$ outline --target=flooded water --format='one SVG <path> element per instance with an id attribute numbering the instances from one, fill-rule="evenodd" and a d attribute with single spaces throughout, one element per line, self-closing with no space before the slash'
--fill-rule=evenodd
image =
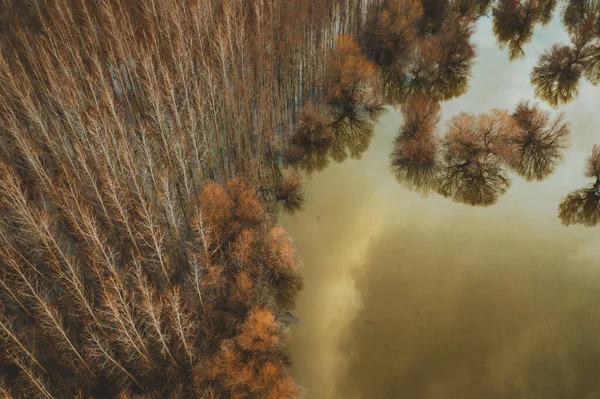
<path id="1" fill-rule="evenodd" d="M 572 190 L 584 185 L 583 166 L 586 154 L 596 142 L 600 143 L 600 89 L 584 84 L 577 101 L 562 109 L 572 125 L 571 146 L 556 173 L 542 183 L 528 183 L 512 175 L 513 185 L 494 207 L 478 208 L 458 204 L 434 194 L 425 198 L 400 186 L 388 171 L 388 156 L 402 119 L 393 108 L 380 119 L 370 146 L 361 159 L 332 164 L 322 172 L 311 175 L 306 186 L 307 203 L 304 211 L 293 217 L 282 217 L 282 223 L 294 238 L 304 262 L 302 274 L 306 283 L 295 312 L 299 320 L 292 329 L 291 349 L 295 376 L 306 389 L 308 399 L 418 398 L 441 399 L 520 398 L 600 398 L 600 232 L 599 228 L 562 227 L 556 213 L 560 199 Z M 528 75 L 539 54 L 553 43 L 568 40 L 556 21 L 538 32 L 532 44 L 526 47 L 527 58 L 509 64 L 506 54 L 498 50 L 487 18 L 476 34 L 479 55 L 468 95 L 442 105 L 442 124 L 460 111 L 485 112 L 492 108 L 512 109 L 520 99 L 534 99 Z"/>

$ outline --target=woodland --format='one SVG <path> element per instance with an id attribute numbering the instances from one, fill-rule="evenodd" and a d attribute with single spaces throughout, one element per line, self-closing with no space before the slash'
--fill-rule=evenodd
<path id="1" fill-rule="evenodd" d="M 389 107 L 399 107 L 404 118 L 390 153 L 390 170 L 400 184 L 426 195 L 434 192 L 462 204 L 492 206 L 511 185 L 509 171 L 529 181 L 545 179 L 556 170 L 569 143 L 570 125 L 560 113 L 543 111 L 537 103 L 523 100 L 513 111 L 495 109 L 480 115 L 465 112 L 451 118 L 443 134 L 439 133 L 440 103 L 466 93 L 476 52 L 472 39 L 478 18 L 491 17 L 498 44 L 512 60 L 521 57 L 537 26 L 547 24 L 557 10 L 572 42 L 552 46 L 540 58 L 530 77 L 538 99 L 555 107 L 575 99 L 581 79 L 600 83 L 600 2 L 593 0 L 153 0 L 0 0 L 0 392 L 3 398 L 286 398 L 311 397 L 290 375 L 291 359 L 286 349 L 296 296 L 302 288 L 299 258 L 290 237 L 277 223 L 278 212 L 298 212 L 304 203 L 302 178 L 325 168 L 329 163 L 359 157 L 369 146 L 376 121 Z M 566 196 L 558 208 L 563 224 L 600 224 L 600 146 L 593 147 L 584 171 L 591 184 Z"/>

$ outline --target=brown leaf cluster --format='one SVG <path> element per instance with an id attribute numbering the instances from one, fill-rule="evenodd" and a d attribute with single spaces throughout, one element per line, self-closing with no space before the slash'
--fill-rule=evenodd
<path id="1" fill-rule="evenodd" d="M 297 397 L 298 387 L 288 373 L 289 362 L 285 350 L 286 326 L 282 316 L 291 309 L 303 282 L 296 272 L 298 260 L 286 235 L 274 223 L 254 187 L 275 191 L 280 172 L 273 160 L 285 126 L 294 126 L 298 111 L 323 80 L 325 57 L 318 56 L 313 45 L 325 50 L 336 37 L 328 30 L 333 2 L 266 2 L 150 0 L 144 1 L 117 0 L 108 2 L 3 0 L 0 9 L 0 353 L 0 396 L 57 398 L 94 397 L 231 398 Z M 263 318 L 250 317 L 252 308 L 271 315 L 276 330 L 262 342 L 260 351 L 246 344 L 254 321 L 261 332 Z M 240 365 L 210 374 L 219 367 L 221 351 L 230 364 Z M 299 38 L 297 46 L 284 46 L 289 37 Z M 251 384 L 241 385 L 232 381 L 245 380 L 252 374 Z M 303 64 L 302 78 L 296 73 Z"/>
<path id="2" fill-rule="evenodd" d="M 303 170 L 309 174 L 323 169 L 329 164 L 330 158 L 340 163 L 349 157 L 359 158 L 368 147 L 373 133 L 373 125 L 383 110 L 381 100 L 376 93 L 377 85 L 376 67 L 363 55 L 359 46 L 350 35 L 342 35 L 337 39 L 335 48 L 329 51 L 326 58 L 327 70 L 322 81 L 323 93 L 318 104 L 310 102 L 305 105 L 299 116 L 299 123 L 290 136 L 288 145 L 285 152 L 285 162 L 294 168 Z"/>
<path id="3" fill-rule="evenodd" d="M 481 9 L 489 6 L 478 2 L 463 2 L 394 0 L 386 2 L 381 6 L 368 9 L 365 25 L 360 37 L 361 45 L 365 53 L 379 68 L 380 85 L 388 101 L 394 103 L 402 103 L 413 95 L 425 94 L 437 100 L 447 100 L 460 95 L 466 91 L 471 73 L 471 68 L 475 52 L 470 40 L 473 32 L 474 20 L 479 17 Z"/>

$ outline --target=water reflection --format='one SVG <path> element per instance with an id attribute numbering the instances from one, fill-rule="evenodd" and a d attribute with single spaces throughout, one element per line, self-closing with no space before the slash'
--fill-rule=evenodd
<path id="1" fill-rule="evenodd" d="M 592 257 L 581 256 L 581 247 L 565 234 L 552 237 L 538 235 L 540 228 L 557 233 L 557 227 L 544 223 L 539 226 L 514 227 L 501 221 L 501 215 L 476 221 L 472 214 L 460 213 L 461 220 L 432 224 L 430 228 L 420 228 L 421 221 L 411 217 L 387 227 L 373 240 L 366 255 L 368 262 L 355 273 L 362 305 L 342 341 L 340 353 L 348 353 L 348 369 L 339 380 L 335 397 L 352 399 L 397 397 L 440 399 L 454 398 L 559 399 L 597 398 L 600 393 L 597 371 L 600 367 L 600 343 L 597 338 L 600 331 L 600 295 L 598 291 L 600 275 L 589 267 Z M 376 325 L 364 323 L 366 318 Z"/>

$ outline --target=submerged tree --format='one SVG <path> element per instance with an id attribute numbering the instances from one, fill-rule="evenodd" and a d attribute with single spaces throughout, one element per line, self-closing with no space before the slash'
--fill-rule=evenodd
<path id="1" fill-rule="evenodd" d="M 511 183 L 507 168 L 512 169 L 527 180 L 542 180 L 551 174 L 562 159 L 562 153 L 566 147 L 569 129 L 561 114 L 554 119 L 534 105 L 521 101 L 512 115 L 505 111 L 495 110 L 487 114 L 477 115 L 463 113 L 450 120 L 448 130 L 440 143 L 435 130 L 440 117 L 438 104 L 424 96 L 417 96 L 408 101 L 402 108 L 404 122 L 394 143 L 394 149 L 390 156 L 391 170 L 397 179 L 411 189 L 426 194 L 433 190 L 457 202 L 478 206 L 488 206 L 494 204 L 502 194 L 506 192 Z"/>
<path id="2" fill-rule="evenodd" d="M 455 5 L 442 1 L 425 1 L 421 4 L 417 2 L 396 0 L 383 3 L 383 8 L 373 7 L 373 11 L 367 13 L 367 21 L 361 36 L 361 43 L 363 50 L 372 61 L 378 65 L 381 85 L 388 100 L 393 103 L 402 103 L 413 95 L 425 94 L 437 100 L 447 100 L 462 94 L 466 91 L 471 72 L 472 63 L 475 53 L 471 39 L 475 19 L 466 10 L 472 6 L 464 4 L 463 15 L 455 9 Z"/>
<path id="3" fill-rule="evenodd" d="M 596 2 L 579 1 L 575 0 L 568 3 L 564 10 L 563 21 L 570 33 L 571 39 L 571 45 L 563 45 L 555 44 L 540 57 L 537 64 L 531 72 L 531 82 L 535 88 L 536 95 L 554 106 L 563 103 L 568 103 L 577 96 L 580 80 L 583 75 L 591 83 L 595 85 L 600 81 L 600 4 Z"/>
<path id="4" fill-rule="evenodd" d="M 377 93 L 377 78 L 375 66 L 362 54 L 359 46 L 349 35 L 343 35 L 338 38 L 335 48 L 328 52 L 326 63 L 328 67 L 321 84 L 323 90 L 321 101 L 307 104 L 301 112 L 298 125 L 291 135 L 285 153 L 285 160 L 290 166 L 301 169 L 309 173 L 322 170 L 328 165 L 330 158 L 340 163 L 348 158 L 359 158 L 369 145 L 373 134 L 373 124 L 384 110 L 382 103 Z"/>
<path id="5" fill-rule="evenodd" d="M 526 102 L 520 102 L 512 115 L 519 127 L 518 133 L 511 138 L 510 145 L 514 147 L 514 153 L 508 161 L 510 167 L 517 173 L 528 181 L 535 180 L 541 181 L 554 172 L 557 166 L 563 159 L 562 153 L 568 146 L 569 127 L 562 114 L 552 120 L 548 112 L 543 111 L 536 105 L 531 105 Z"/>
<path id="6" fill-rule="evenodd" d="M 395 140 L 393 150 L 390 156 L 390 165 L 392 173 L 398 181 L 404 184 L 411 189 L 424 193 L 428 192 L 435 187 L 436 176 L 439 171 L 439 140 L 436 134 L 436 128 L 440 118 L 440 105 L 421 94 L 412 98 L 401 108 L 404 120 L 398 136 Z"/>
<path id="7" fill-rule="evenodd" d="M 418 94 L 425 94 L 439 101 L 444 101 L 464 94 L 468 88 L 468 82 L 471 76 L 471 70 L 475 52 L 474 47 L 470 40 L 473 32 L 473 20 L 469 17 L 464 17 L 454 14 L 445 18 L 438 33 L 420 38 L 415 44 L 411 57 L 406 60 L 403 73 L 398 76 L 397 71 L 383 72 L 383 83 L 388 92 L 395 100 Z"/>
<path id="8" fill-rule="evenodd" d="M 282 202 L 285 210 L 292 213 L 302 209 L 305 201 L 301 174 L 297 171 L 291 171 L 283 176 L 277 187 L 276 196 L 277 200 Z"/>
<path id="9" fill-rule="evenodd" d="M 383 9 L 374 4 L 369 9 L 365 25 L 361 31 L 360 43 L 363 50 L 371 61 L 384 68 L 402 68 L 403 60 L 408 58 L 418 34 L 417 22 L 423 15 L 423 4 L 416 0 L 390 0 L 382 2 Z"/>
<path id="10" fill-rule="evenodd" d="M 324 89 L 324 102 L 333 108 L 355 106 L 376 107 L 379 102 L 375 94 L 377 78 L 375 65 L 365 58 L 360 47 L 350 35 L 343 35 L 337 38 L 336 47 L 329 52 L 326 62 L 327 66 L 322 85 Z"/>
<path id="11" fill-rule="evenodd" d="M 586 162 L 585 169 L 585 176 L 594 180 L 589 186 L 574 191 L 568 194 L 561 202 L 559 206 L 559 217 L 564 225 L 583 224 L 581 225 L 592 227 L 600 224 L 600 145 L 594 145 L 592 152 Z"/>
<path id="12" fill-rule="evenodd" d="M 304 170 L 309 174 L 314 172 L 323 170 L 329 164 L 329 153 L 334 137 L 330 124 L 329 116 L 325 110 L 310 103 L 305 106 L 300 115 L 298 125 L 289 138 L 287 148 L 285 149 L 284 160 L 290 166 Z"/>
<path id="13" fill-rule="evenodd" d="M 555 8 L 558 0 L 498 0 L 493 8 L 493 29 L 501 48 L 508 46 L 510 60 L 524 56 L 523 46 L 529 42 L 533 36 L 535 25 L 540 24 L 544 25 L 550 22 L 554 8 Z"/>
<path id="14" fill-rule="evenodd" d="M 443 141 L 443 163 L 437 189 L 440 194 L 461 203 L 480 206 L 488 206 L 494 204 L 500 195 L 506 192 L 511 183 L 501 163 L 510 156 L 509 142 L 515 135 L 518 128 L 515 122 L 506 111 L 498 110 L 493 110 L 489 113 L 478 116 L 462 113 L 452 119 L 449 123 L 449 130 Z"/>

